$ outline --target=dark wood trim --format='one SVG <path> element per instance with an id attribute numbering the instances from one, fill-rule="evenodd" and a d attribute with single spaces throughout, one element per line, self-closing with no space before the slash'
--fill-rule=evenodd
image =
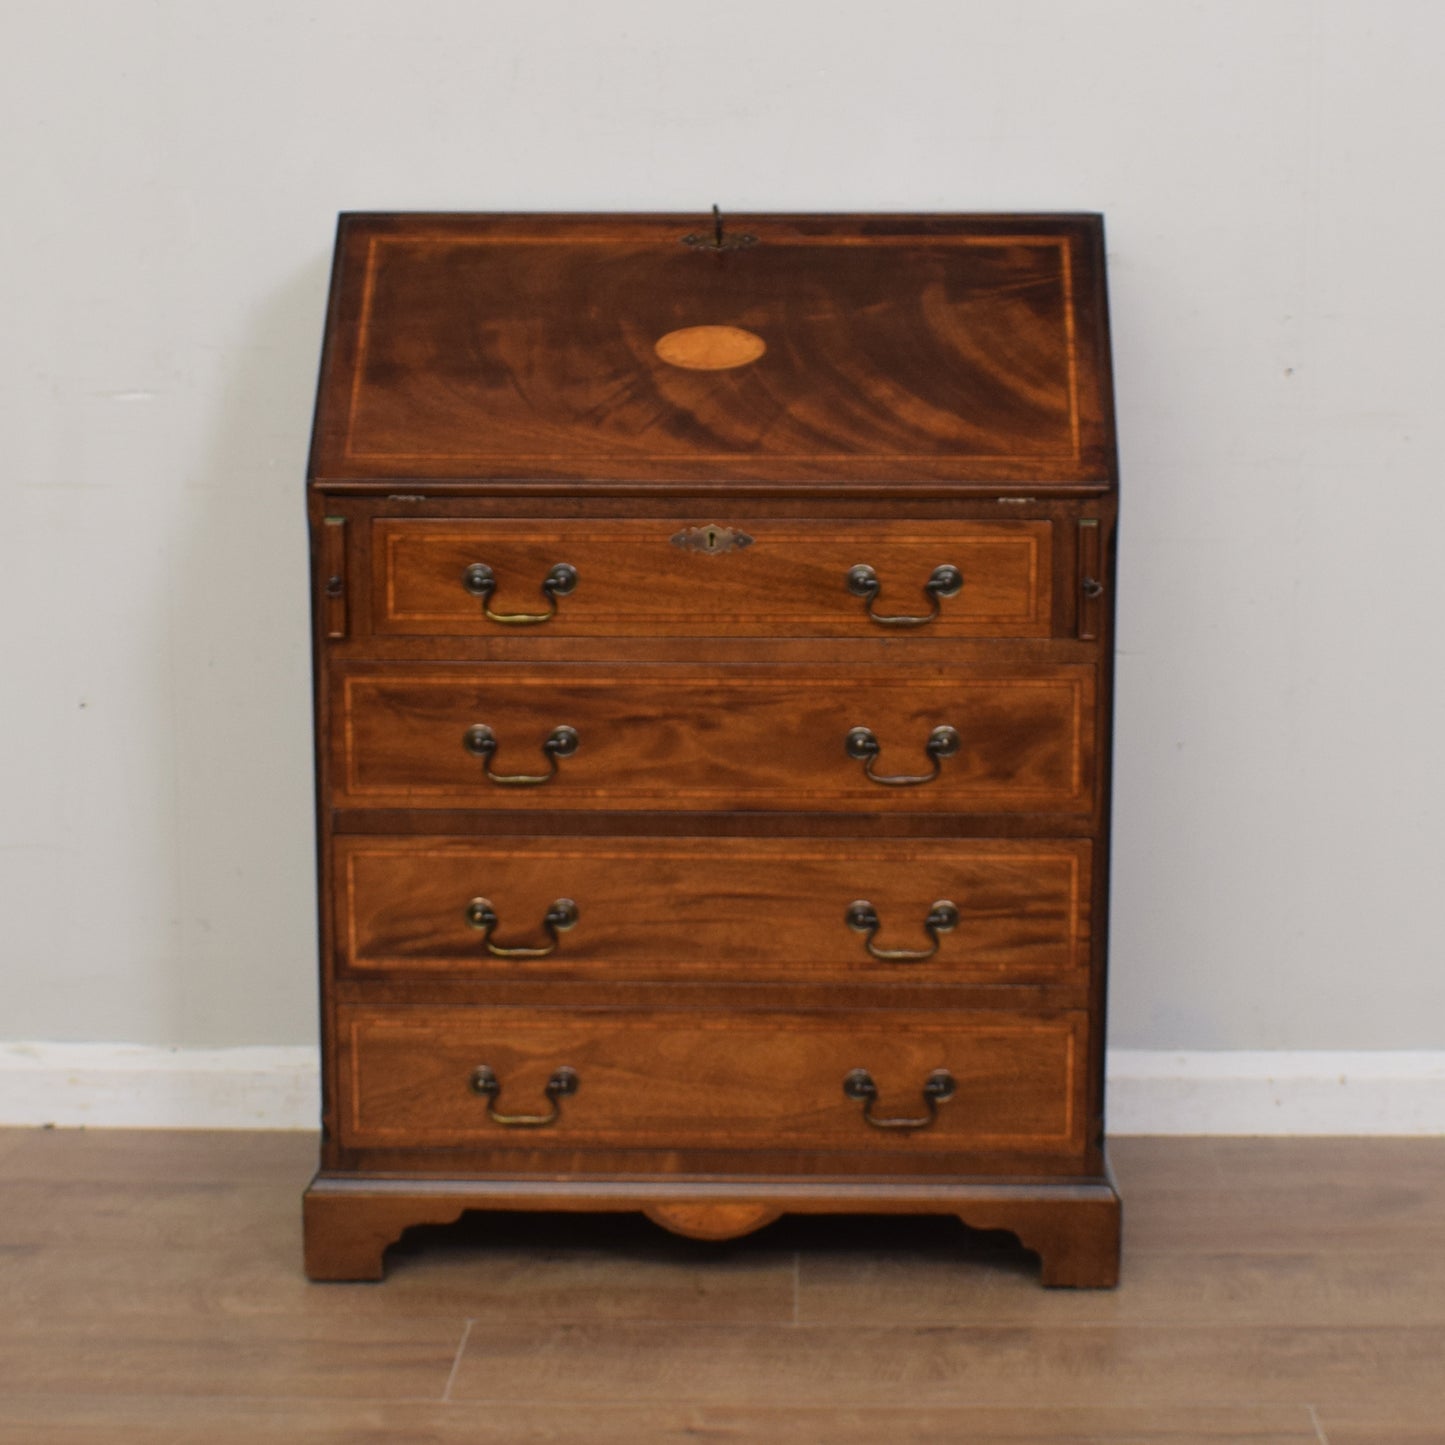
<path id="1" fill-rule="evenodd" d="M 888 1182 L 886 1186 L 849 1179 L 802 1181 L 795 1178 L 710 1179 L 705 1182 L 652 1179 L 573 1179 L 402 1180 L 322 1173 L 317 1175 L 305 1195 L 306 1269 L 312 1280 L 372 1280 L 384 1277 L 384 1253 L 409 1226 L 453 1223 L 469 1210 L 641 1212 L 671 1231 L 700 1239 L 730 1239 L 750 1233 L 784 1214 L 853 1214 L 954 1215 L 971 1228 L 1008 1230 L 1040 1257 L 1043 1284 L 1054 1287 L 1112 1288 L 1118 1281 L 1120 1200 L 1110 1175 L 1051 1183 L 970 1181 Z"/>

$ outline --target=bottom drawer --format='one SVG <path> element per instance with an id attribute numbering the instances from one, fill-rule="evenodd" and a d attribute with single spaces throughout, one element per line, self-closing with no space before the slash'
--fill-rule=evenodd
<path id="1" fill-rule="evenodd" d="M 352 1006 L 338 1010 L 339 1126 L 342 1146 L 385 1149 L 439 1147 L 554 1149 L 876 1149 L 1044 1154 L 1078 1152 L 1085 1142 L 1087 1019 L 1083 1013 L 795 1012 L 704 1013 L 680 1010 L 649 1011 Z"/>

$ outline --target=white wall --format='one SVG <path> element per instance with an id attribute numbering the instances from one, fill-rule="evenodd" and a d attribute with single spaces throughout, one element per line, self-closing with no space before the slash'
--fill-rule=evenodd
<path id="1" fill-rule="evenodd" d="M 1004 209 L 1102 209 L 1108 218 L 1125 491 L 1121 586 L 1113 1043 L 1148 1049 L 1413 1049 L 1445 1047 L 1445 963 L 1438 928 L 1445 829 L 1440 623 L 1445 321 L 1442 275 L 1445 8 L 1426 0 L 894 0 L 561 3 L 475 0 L 8 0 L 0 30 L 0 479 L 2 1037 L 200 1045 L 300 1043 L 314 1037 L 309 736 L 302 480 L 330 238 L 338 209 Z"/>

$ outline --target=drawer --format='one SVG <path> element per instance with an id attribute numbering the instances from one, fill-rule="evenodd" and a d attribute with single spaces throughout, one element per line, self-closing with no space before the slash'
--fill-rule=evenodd
<path id="1" fill-rule="evenodd" d="M 448 974 L 524 979 L 765 981 L 876 980 L 1006 983 L 1077 982 L 1088 973 L 1091 845 L 1085 840 L 834 840 L 730 838 L 510 838 L 500 842 L 399 837 L 340 837 L 336 846 L 336 931 L 342 972 L 358 975 Z M 871 905 L 871 921 L 852 907 L 859 902 Z"/>
<path id="2" fill-rule="evenodd" d="M 492 664 L 374 665 L 342 669 L 337 686 L 333 802 L 341 806 L 543 809 L 745 809 L 1089 813 L 1093 794 L 1094 670 L 1089 664 L 791 666 L 680 664 L 617 666 Z"/>
<path id="3" fill-rule="evenodd" d="M 467 636 L 511 633 L 522 627 L 564 636 L 749 635 L 854 637 L 868 635 L 1037 638 L 1051 635 L 1052 529 L 1048 521 L 904 522 L 750 521 L 725 526 L 665 519 L 571 522 L 377 520 L 372 531 L 372 630 L 379 635 Z M 559 566 L 570 569 L 560 587 L 548 580 Z"/>
<path id="4" fill-rule="evenodd" d="M 590 1148 L 872 1149 L 908 1153 L 965 1150 L 1038 1154 L 1077 1152 L 1084 1144 L 1087 1022 L 1084 1014 L 889 1012 L 849 1013 L 550 1010 L 518 1008 L 342 1008 L 338 1009 L 341 1144 L 350 1147 L 470 1147 L 572 1150 Z M 879 1120 L 908 1120 L 912 1127 L 876 1127 L 864 1112 Z M 516 1117 L 550 1123 L 506 1123 Z"/>

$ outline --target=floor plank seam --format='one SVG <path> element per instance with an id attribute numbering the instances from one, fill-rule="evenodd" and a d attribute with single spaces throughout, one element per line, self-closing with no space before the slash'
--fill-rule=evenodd
<path id="1" fill-rule="evenodd" d="M 1328 1439 L 1319 1419 L 1316 1406 L 1312 1404 L 1307 1407 L 1309 1416 L 1317 1437 L 1319 1445 L 1329 1445 Z"/>
<path id="2" fill-rule="evenodd" d="M 1071 1409 L 1061 1404 L 1022 1404 L 1012 1389 L 990 1396 L 933 1400 L 923 1405 L 818 1399 L 797 1403 L 778 1400 L 753 1400 L 741 1405 L 735 1397 L 679 1392 L 662 1396 L 639 1396 L 626 1400 L 580 1395 L 549 1395 L 544 1403 L 532 1394 L 469 1394 L 440 1402 L 434 1397 L 385 1397 L 379 1400 L 347 1396 L 348 1403 L 389 1404 L 441 1403 L 458 1409 L 503 1411 L 534 1408 L 602 1414 L 664 1409 L 709 1411 L 748 1410 L 765 1411 L 770 1417 L 833 1418 L 843 1411 L 850 1419 L 861 1420 L 877 1417 L 883 1426 L 908 1417 L 973 1416 L 985 1422 L 998 1415 L 1038 1415 L 1048 1424 Z M 1207 1413 L 1220 1410 L 1217 1394 L 1114 1406 L 1095 1401 L 1081 1408 L 1091 1413 L 1154 1420 L 1162 1411 Z M 206 1396 L 162 1397 L 183 1400 L 226 1400 L 241 1404 L 298 1402 L 316 1405 L 335 1403 L 335 1396 Z M 1275 1398 L 1244 1398 L 1231 1403 L 1226 1412 L 1237 1416 L 1269 1411 L 1278 1419 L 1300 1408 Z M 1307 1440 L 1303 1427 L 1290 1426 L 1290 1433 L 1280 1439 Z M 1321 1432 L 1318 1439 L 1330 1445 Z M 1209 1440 L 1234 1438 L 1209 1436 Z"/>
<path id="3" fill-rule="evenodd" d="M 433 1406 L 443 1403 L 470 1406 L 471 1400 L 445 1401 L 435 1394 L 381 1394 L 346 1393 L 342 1398 L 333 1393 L 240 1393 L 202 1388 L 140 1393 L 118 1392 L 108 1387 L 83 1386 L 77 1388 L 7 1391 L 0 1395 L 0 1423 L 6 1420 L 5 1411 L 39 1402 L 89 1406 L 110 1405 L 126 1408 L 173 1404 L 243 1407 L 268 1406 L 355 1406 L 380 1408 Z M 1 1439 L 0 1445 L 9 1445 Z"/>
<path id="4" fill-rule="evenodd" d="M 467 1318 L 441 1398 L 442 1402 L 450 1402 L 453 1388 L 472 1329 L 473 1323 L 472 1318 Z"/>

